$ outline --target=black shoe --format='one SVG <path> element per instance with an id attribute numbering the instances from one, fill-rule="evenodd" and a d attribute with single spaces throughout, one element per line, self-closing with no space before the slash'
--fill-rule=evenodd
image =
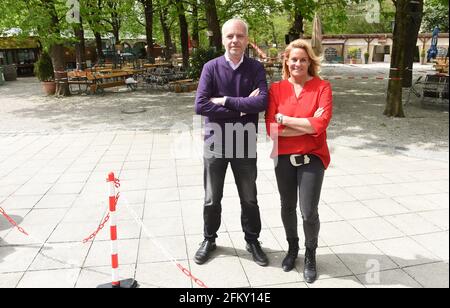
<path id="1" fill-rule="evenodd" d="M 204 263 L 209 259 L 210 255 L 210 253 L 216 249 L 216 243 L 213 241 L 206 239 L 201 243 L 201 244 L 199 249 L 197 251 L 194 258 L 195 263 L 199 264 L 199 265 Z"/>
<path id="2" fill-rule="evenodd" d="M 308 249 L 307 247 L 305 254 L 305 255 L 304 278 L 307 283 L 312 283 L 316 280 L 317 276 L 316 263 L 316 257 L 315 259 L 316 250 L 314 249 Z"/>
<path id="3" fill-rule="evenodd" d="M 294 238 L 296 239 L 288 239 L 289 247 L 287 254 L 282 263 L 282 267 L 283 271 L 288 272 L 292 270 L 295 266 L 295 262 L 297 258 L 299 249 L 298 242 L 298 238 Z"/>
<path id="4" fill-rule="evenodd" d="M 263 266 L 267 266 L 269 263 L 268 259 L 266 255 L 263 251 L 261 247 L 259 241 L 255 242 L 247 243 L 246 247 L 247 251 L 251 253 L 253 257 L 253 259 L 258 265 Z"/>

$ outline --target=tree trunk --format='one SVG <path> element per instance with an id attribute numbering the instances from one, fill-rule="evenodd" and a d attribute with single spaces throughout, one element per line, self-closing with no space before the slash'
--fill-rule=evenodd
<path id="1" fill-rule="evenodd" d="M 189 41 L 188 32 L 188 26 L 185 14 L 185 10 L 183 5 L 182 0 L 176 0 L 176 5 L 180 28 L 180 36 L 182 52 L 183 62 L 183 68 L 186 69 L 189 67 L 189 44 L 188 39 Z"/>
<path id="2" fill-rule="evenodd" d="M 155 63 L 155 59 L 152 55 L 151 53 L 153 49 L 153 5 L 152 0 L 141 0 L 142 3 L 144 7 L 145 18 L 146 26 L 145 25 L 146 30 L 147 50 L 147 58 L 150 63 Z"/>
<path id="3" fill-rule="evenodd" d="M 278 48 L 278 44 L 276 34 L 275 27 L 273 21 L 269 22 L 271 23 L 272 34 L 273 40 L 273 44 L 275 44 Z"/>
<path id="4" fill-rule="evenodd" d="M 167 22 L 166 17 L 168 13 L 168 9 L 166 8 L 162 8 L 164 9 L 161 9 L 159 14 L 161 27 L 163 32 L 164 38 L 164 42 L 166 47 L 164 51 L 164 55 L 166 59 L 166 60 L 170 60 L 172 56 L 172 54 L 176 52 L 175 46 L 174 45 L 172 41 L 170 30 L 167 24 Z"/>
<path id="5" fill-rule="evenodd" d="M 212 31 L 212 36 L 209 37 L 210 41 L 210 46 L 216 48 L 216 50 L 221 50 L 222 48 L 222 42 L 221 31 L 217 13 L 216 3 L 215 0 L 204 0 L 205 6 L 205 12 L 207 21 L 208 29 L 211 33 Z"/>
<path id="6" fill-rule="evenodd" d="M 67 77 L 67 73 L 65 72 L 64 53 L 64 46 L 61 44 L 54 44 L 50 46 L 50 54 L 55 74 L 56 89 L 55 96 L 70 96 L 70 91 L 68 82 Z M 51 18 L 52 28 L 52 33 L 60 37 L 60 26 L 58 17 L 54 2 L 45 2 L 45 6 L 46 5 Z"/>
<path id="7" fill-rule="evenodd" d="M 110 23 L 112 27 L 112 33 L 115 39 L 115 44 L 119 44 L 120 42 L 120 36 L 121 20 L 118 11 L 118 4 L 114 2 L 108 2 L 108 4 L 112 10 L 111 15 L 111 21 Z"/>
<path id="8" fill-rule="evenodd" d="M 120 44 L 120 33 L 119 35 L 120 27 L 119 29 L 118 24 L 114 24 L 113 27 L 112 33 L 115 39 L 115 44 Z"/>
<path id="9" fill-rule="evenodd" d="M 97 56 L 97 60 L 101 58 L 104 58 L 102 42 L 101 34 L 99 32 L 95 32 L 94 34 L 96 43 Z"/>
<path id="10" fill-rule="evenodd" d="M 61 44 L 55 44 L 50 47 L 50 54 L 55 73 L 56 91 L 55 96 L 70 96 L 70 91 L 68 82 L 67 77 L 67 72 L 65 72 L 64 61 L 64 46 Z"/>
<path id="11" fill-rule="evenodd" d="M 404 114 L 402 100 L 402 80 L 405 74 L 405 51 L 408 31 L 407 28 L 407 14 L 406 10 L 409 0 L 397 0 L 396 5 L 395 24 L 393 34 L 393 43 L 388 88 L 386 103 L 386 106 L 383 114 L 387 116 L 400 117 L 404 117 Z"/>
<path id="12" fill-rule="evenodd" d="M 423 0 L 416 0 L 408 2 L 407 13 L 408 13 L 407 20 L 407 34 L 408 40 L 406 41 L 405 58 L 405 66 L 407 69 L 404 75 L 403 84 L 402 82 L 403 87 L 412 87 L 412 71 L 415 52 L 416 54 L 417 47 L 416 45 L 421 24 L 423 15 Z M 420 57 L 420 50 L 419 55 Z"/>
<path id="13" fill-rule="evenodd" d="M 192 16 L 193 20 L 192 25 L 192 43 L 194 48 L 198 48 L 200 43 L 199 32 L 199 28 L 198 9 L 198 0 L 192 0 Z"/>
<path id="14" fill-rule="evenodd" d="M 82 70 L 86 69 L 86 61 L 85 42 L 83 24 L 81 19 L 80 18 L 80 23 L 74 25 L 74 29 L 75 37 L 76 37 L 78 41 L 75 45 L 76 55 L 76 69 L 78 70 Z"/>
<path id="15" fill-rule="evenodd" d="M 292 26 L 289 31 L 288 36 L 289 42 L 285 42 L 288 43 L 292 42 L 292 41 L 300 38 L 303 37 L 304 30 L 303 29 L 304 25 L 303 24 L 303 17 L 301 12 L 297 10 L 295 12 L 294 18 L 294 22 Z"/>

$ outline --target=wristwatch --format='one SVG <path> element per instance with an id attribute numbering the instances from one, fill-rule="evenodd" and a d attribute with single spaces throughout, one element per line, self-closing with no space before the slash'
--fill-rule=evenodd
<path id="1" fill-rule="evenodd" d="M 279 113 L 276 115 L 276 120 L 278 124 L 282 124 L 283 122 L 283 114 Z"/>

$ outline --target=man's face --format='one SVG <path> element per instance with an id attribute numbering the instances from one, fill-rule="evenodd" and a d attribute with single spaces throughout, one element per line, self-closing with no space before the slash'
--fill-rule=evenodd
<path id="1" fill-rule="evenodd" d="M 241 22 L 234 22 L 226 26 L 223 30 L 223 35 L 222 42 L 224 46 L 230 57 L 237 58 L 241 58 L 247 47 L 248 43 L 248 35 L 246 34 L 245 27 Z"/>

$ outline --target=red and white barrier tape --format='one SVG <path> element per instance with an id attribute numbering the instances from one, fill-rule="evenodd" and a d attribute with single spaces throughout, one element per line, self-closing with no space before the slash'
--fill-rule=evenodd
<path id="1" fill-rule="evenodd" d="M 27 236 L 29 236 L 29 234 L 21 227 L 9 216 L 7 214 L 3 208 L 1 206 L 0 208 L 0 214 L 2 214 L 9 222 L 13 227 L 17 228 L 18 231 L 26 235 Z"/>
<path id="2" fill-rule="evenodd" d="M 178 262 L 175 259 L 155 238 L 155 237 L 147 228 L 142 221 L 137 215 L 130 207 L 128 202 L 126 198 L 122 198 L 127 209 L 134 219 L 135 221 L 142 229 L 147 236 L 152 242 L 164 255 L 171 262 L 179 269 L 183 272 L 182 273 L 192 280 L 197 285 L 204 288 L 208 288 L 205 283 L 193 275 L 191 272 Z"/>
<path id="3" fill-rule="evenodd" d="M 377 76 L 375 77 L 361 76 L 323 76 L 321 77 L 325 80 L 359 80 L 357 79 L 365 80 L 369 80 L 373 79 L 374 80 L 402 80 L 402 78 L 398 77 L 391 77 Z"/>

